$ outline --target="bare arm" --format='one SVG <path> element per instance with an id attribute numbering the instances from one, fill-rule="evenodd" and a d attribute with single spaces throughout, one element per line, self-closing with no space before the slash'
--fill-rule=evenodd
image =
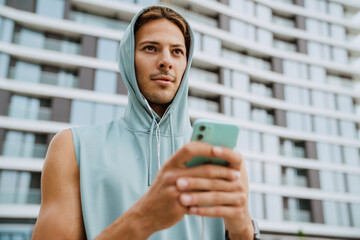
<path id="1" fill-rule="evenodd" d="M 76 159 L 71 129 L 68 129 L 61 132 L 54 137 L 50 144 L 43 169 L 41 183 L 42 198 L 40 212 L 34 230 L 32 240 L 64 239 L 79 240 L 86 239 L 86 235 L 82 215 L 80 192 L 80 174 Z M 128 211 L 118 218 L 111 226 L 98 236 L 99 239 L 113 239 L 120 236 L 124 239 L 145 239 L 149 233 L 140 228 L 145 225 L 138 223 L 142 220 L 136 211 Z"/>
<path id="2" fill-rule="evenodd" d="M 73 142 L 71 130 L 67 129 L 56 135 L 51 142 L 47 153 L 41 180 L 41 206 L 39 215 L 35 227 L 32 239 L 36 240 L 47 239 L 86 239 L 83 221 L 82 218 L 80 197 L 79 170 L 77 164 Z"/>

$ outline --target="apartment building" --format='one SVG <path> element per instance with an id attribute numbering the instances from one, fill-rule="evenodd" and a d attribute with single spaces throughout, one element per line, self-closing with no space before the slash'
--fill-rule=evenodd
<path id="1" fill-rule="evenodd" d="M 42 168 L 48 145 L 55 133 L 72 126 L 101 124 L 123 116 L 127 100 L 127 91 L 116 65 L 116 54 L 123 32 L 136 12 L 144 6 L 160 3 L 174 7 L 188 18 L 195 32 L 195 53 L 190 77 L 189 106 L 191 119 L 206 118 L 231 121 L 239 125 L 240 133 L 237 148 L 244 155 L 250 182 L 250 207 L 253 218 L 257 219 L 265 240 L 297 239 L 304 235 L 311 239 L 360 239 L 360 2 L 356 0 L 129 0 L 0 0 L 0 239 L 30 239 L 41 201 L 40 182 Z"/>

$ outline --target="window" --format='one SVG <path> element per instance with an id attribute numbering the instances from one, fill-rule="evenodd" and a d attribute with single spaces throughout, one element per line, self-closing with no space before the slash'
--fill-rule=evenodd
<path id="1" fill-rule="evenodd" d="M 96 70 L 95 73 L 95 77 L 94 90 L 97 92 L 107 93 L 112 94 L 116 94 L 117 84 L 118 79 L 118 74 L 115 72 L 106 71 L 102 70 Z"/>
<path id="2" fill-rule="evenodd" d="M 324 220 L 325 224 L 329 225 L 338 226 L 350 226 L 350 216 L 351 212 L 349 212 L 349 204 L 345 203 L 328 201 L 322 201 L 322 204 L 324 216 Z"/>
<path id="3" fill-rule="evenodd" d="M 70 119 L 70 123 L 78 125 L 96 125 L 109 122 L 112 120 L 121 118 L 123 115 L 126 107 L 119 105 L 114 105 L 102 103 L 97 103 L 79 100 L 72 100 L 71 109 Z"/>
<path id="4" fill-rule="evenodd" d="M 240 11 L 239 14 L 244 14 L 249 16 L 253 16 L 255 12 L 254 7 L 255 9 L 255 3 L 251 0 L 241 0 L 243 1 L 235 0 L 229 0 L 229 4 L 230 8 L 235 10 Z"/>
<path id="5" fill-rule="evenodd" d="M 274 41 L 274 47 L 278 49 L 287 51 L 296 52 L 297 50 L 297 46 L 295 41 L 291 41 L 275 38 Z"/>
<path id="6" fill-rule="evenodd" d="M 45 33 L 30 29 L 20 26 L 16 26 L 14 33 L 13 39 L 13 43 L 33 48 L 45 49 L 55 51 L 73 54 L 80 54 L 80 48 L 79 39 L 70 38 L 64 37 L 60 35 L 51 33 Z"/>
<path id="7" fill-rule="evenodd" d="M 10 63 L 10 56 L 6 54 L 0 53 L 0 77 L 5 78 L 9 77 L 8 76 L 9 67 Z"/>
<path id="8" fill-rule="evenodd" d="M 291 140 L 281 139 L 280 142 L 280 151 L 281 155 L 285 156 L 301 158 L 305 158 L 306 154 L 305 147 L 305 142 L 301 141 L 295 141 Z"/>
<path id="9" fill-rule="evenodd" d="M 189 108 L 198 110 L 203 111 L 216 112 L 220 112 L 220 97 L 217 95 L 204 93 L 204 92 L 192 89 L 190 89 L 189 92 L 188 102 Z"/>
<path id="10" fill-rule="evenodd" d="M 46 154 L 47 148 L 47 135 L 43 134 L 28 133 L 15 131 L 7 131 L 5 135 L 5 140 L 3 144 L 3 151 L 2 155 L 12 157 L 36 158 L 44 158 Z"/>
<path id="11" fill-rule="evenodd" d="M 236 19 L 230 19 L 229 26 L 230 24 L 230 32 L 234 35 L 242 39 L 245 39 L 253 41 L 255 40 L 256 28 L 255 26 Z"/>
<path id="12" fill-rule="evenodd" d="M 114 61 L 113 62 L 117 60 L 117 55 L 119 44 L 119 42 L 117 41 L 106 39 L 99 38 L 97 41 L 97 51 L 96 55 L 98 59 L 110 61 Z"/>
<path id="13" fill-rule="evenodd" d="M 125 31 L 129 23 L 129 22 L 114 18 L 92 14 L 91 14 L 74 9 L 70 12 L 69 16 L 70 20 L 94 27 L 102 28 L 106 28 Z"/>
<path id="14" fill-rule="evenodd" d="M 0 170 L 0 204 L 40 204 L 41 197 L 40 194 L 40 173 L 35 173 L 15 171 Z"/>
<path id="15" fill-rule="evenodd" d="M 40 15 L 48 17 L 61 19 L 64 17 L 65 5 L 65 0 L 37 0 L 36 8 L 36 12 L 39 16 Z"/>
<path id="16" fill-rule="evenodd" d="M 271 98 L 273 97 L 273 84 L 271 83 L 265 83 L 259 82 L 255 80 L 252 79 L 251 81 L 250 88 L 251 93 L 252 93 L 259 96 Z"/>
<path id="17" fill-rule="evenodd" d="M 300 222 L 310 222 L 312 221 L 311 216 L 311 209 L 310 200 L 304 199 L 298 199 L 285 197 L 284 199 L 283 197 L 285 210 L 284 213 L 284 220 Z"/>
<path id="18" fill-rule="evenodd" d="M 33 98 L 25 96 L 19 95 L 12 95 L 11 98 L 8 115 L 9 117 L 29 119 L 44 120 L 50 120 L 52 111 L 51 110 L 51 100 L 49 99 L 43 99 Z"/>
<path id="19" fill-rule="evenodd" d="M 254 57 L 244 52 L 238 52 L 223 48 L 222 53 L 222 57 L 229 60 L 233 61 L 237 63 L 243 63 L 247 65 L 258 69 L 260 68 L 261 69 L 270 71 L 271 69 L 271 64 L 269 59 L 264 59 L 256 57 Z"/>
<path id="20" fill-rule="evenodd" d="M 192 67 L 190 70 L 190 77 L 192 80 L 193 81 L 205 82 L 214 83 L 219 83 L 219 76 L 218 72 L 214 72 L 209 70 L 205 70 L 198 67 Z"/>
<path id="21" fill-rule="evenodd" d="M 307 187 L 308 185 L 308 170 L 306 169 L 299 169 L 287 167 L 282 167 L 282 184 L 285 185 L 303 187 Z"/>
<path id="22" fill-rule="evenodd" d="M 9 71 L 8 77 L 16 81 L 27 82 L 48 84 L 52 85 L 56 85 L 64 87 L 76 88 L 78 86 L 78 82 L 77 71 L 71 70 L 60 69 L 56 67 L 48 66 L 42 66 L 30 62 L 26 62 L 14 59 L 12 59 L 11 64 Z"/>
<path id="23" fill-rule="evenodd" d="M 274 125 L 274 110 L 269 109 L 265 109 L 253 106 L 251 109 L 251 120 L 255 122 L 260 123 Z"/>
<path id="24" fill-rule="evenodd" d="M 295 21 L 294 17 L 287 17 L 278 15 L 275 13 L 273 13 L 273 23 L 280 26 L 294 28 L 296 27 Z"/>

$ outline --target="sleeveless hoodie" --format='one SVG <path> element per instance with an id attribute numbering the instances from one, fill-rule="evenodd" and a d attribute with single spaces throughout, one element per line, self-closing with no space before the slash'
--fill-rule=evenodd
<path id="1" fill-rule="evenodd" d="M 121 119 L 97 126 L 71 128 L 73 136 L 76 157 L 80 173 L 80 186 L 82 211 L 85 228 L 88 239 L 93 239 L 125 212 L 150 188 L 156 174 L 161 166 L 180 148 L 189 141 L 192 130 L 187 106 L 188 88 L 188 78 L 193 52 L 194 35 L 190 28 L 191 44 L 187 66 L 178 90 L 171 104 L 161 119 L 150 107 L 138 88 L 135 75 L 134 54 L 135 50 L 134 31 L 134 24 L 139 15 L 145 10 L 143 9 L 134 17 L 124 34 L 120 44 L 118 55 L 118 67 L 128 89 L 128 103 L 124 115 Z M 152 234 L 149 240 L 197 240 L 201 239 L 202 224 L 201 217 L 186 215 L 181 221 L 169 228 Z M 218 218 L 205 218 L 205 240 L 217 240 L 225 238 L 225 231 L 222 219 Z"/>

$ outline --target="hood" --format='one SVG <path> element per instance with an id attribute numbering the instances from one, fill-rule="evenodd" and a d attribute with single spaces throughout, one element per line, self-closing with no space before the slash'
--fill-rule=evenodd
<path id="1" fill-rule="evenodd" d="M 185 20 L 189 28 L 190 40 L 190 46 L 187 63 L 187 66 L 178 90 L 172 102 L 169 106 L 167 110 L 161 118 L 151 108 L 147 101 L 140 92 L 136 79 L 134 58 L 135 52 L 135 45 L 134 26 L 137 19 L 147 8 L 144 8 L 136 14 L 124 33 L 120 45 L 118 55 L 118 65 L 120 72 L 128 90 L 128 103 L 124 115 L 123 120 L 130 131 L 148 133 L 149 153 L 148 171 L 149 179 L 149 185 L 151 185 L 152 177 L 152 167 L 153 155 L 157 156 L 158 166 L 160 170 L 160 162 L 167 159 L 160 159 L 160 155 L 161 148 L 160 143 L 162 137 L 170 137 L 172 152 L 175 153 L 175 142 L 177 138 L 182 138 L 191 134 L 191 126 L 188 111 L 188 79 L 194 48 L 194 35 L 189 23 Z M 154 134 L 156 137 L 156 147 L 153 147 L 153 142 Z M 168 6 L 163 6 L 168 8 Z"/>
<path id="2" fill-rule="evenodd" d="M 119 49 L 118 58 L 118 65 L 120 72 L 128 90 L 128 104 L 124 115 L 124 119 L 129 127 L 134 130 L 141 131 L 149 131 L 154 119 L 158 122 L 162 121 L 160 125 L 162 134 L 170 134 L 168 123 L 170 115 L 174 121 L 174 125 L 171 133 L 177 135 L 182 135 L 189 130 L 190 123 L 187 106 L 188 90 L 188 79 L 193 53 L 193 38 L 194 40 L 193 32 L 189 24 L 189 31 L 191 40 L 186 70 L 185 71 L 179 88 L 172 102 L 167 111 L 163 116 L 162 119 L 150 108 L 146 100 L 142 95 L 137 84 L 135 72 L 135 65 L 134 60 L 135 46 L 134 25 L 137 19 L 147 7 L 137 13 L 126 30 L 122 38 Z"/>

